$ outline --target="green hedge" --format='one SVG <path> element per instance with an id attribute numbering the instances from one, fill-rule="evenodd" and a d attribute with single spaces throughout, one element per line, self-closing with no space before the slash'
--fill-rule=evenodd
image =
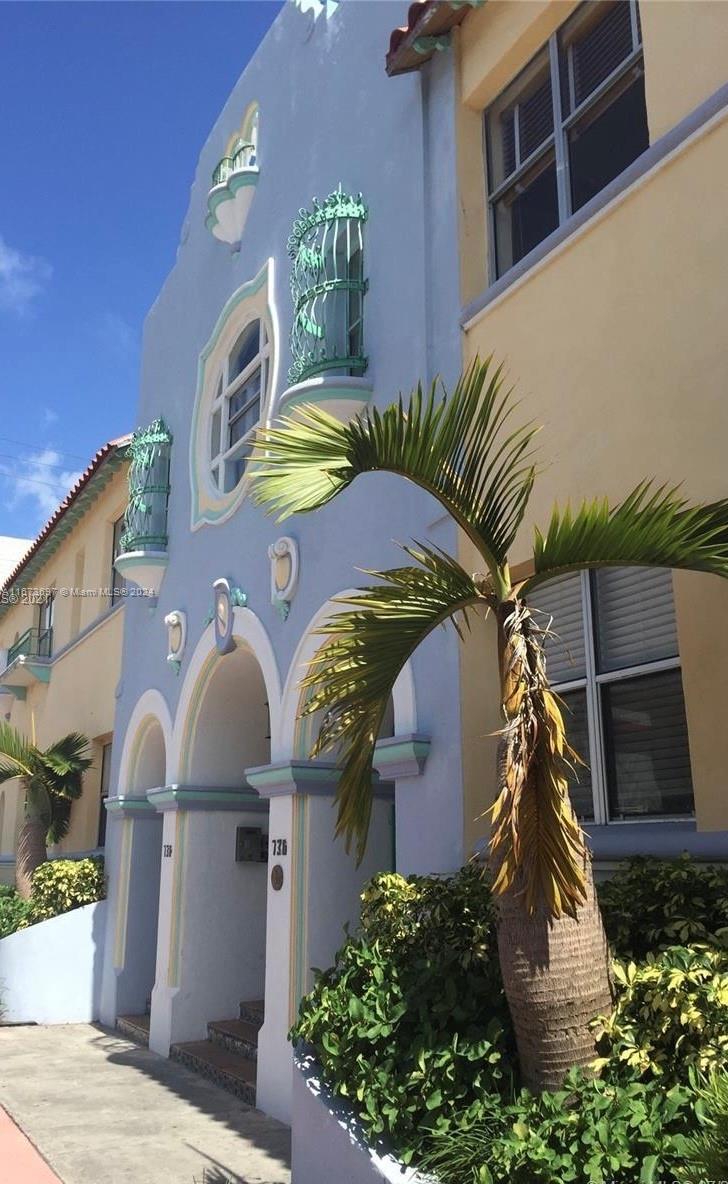
<path id="1" fill-rule="evenodd" d="M 615 1008 L 611 1015 L 594 1021 L 602 1056 L 600 1081 L 573 1073 L 559 1093 L 537 1097 L 519 1088 L 515 1050 L 498 967 L 493 907 L 486 880 L 472 867 L 450 878 L 375 876 L 363 894 L 361 924 L 341 948 L 331 969 L 318 973 L 313 990 L 304 1000 L 291 1037 L 312 1044 L 328 1085 L 355 1108 L 372 1143 L 383 1138 L 405 1159 L 434 1170 L 444 1184 L 651 1184 L 661 1178 L 679 1179 L 690 1136 L 699 1137 L 702 1110 L 699 1098 L 702 1076 L 726 1060 L 728 1037 L 728 869 L 705 867 L 686 858 L 675 861 L 636 860 L 598 888 L 613 951 L 626 961 L 615 964 Z"/>
<path id="2" fill-rule="evenodd" d="M 14 933 L 26 919 L 30 909 L 30 904 L 20 898 L 14 888 L 9 885 L 0 885 L 0 939 Z"/>
<path id="3" fill-rule="evenodd" d="M 105 894 L 104 862 L 102 857 L 93 857 L 79 860 L 57 859 L 43 863 L 33 872 L 29 915 L 26 923 L 31 924 L 54 917 L 82 906 L 104 899 Z"/>

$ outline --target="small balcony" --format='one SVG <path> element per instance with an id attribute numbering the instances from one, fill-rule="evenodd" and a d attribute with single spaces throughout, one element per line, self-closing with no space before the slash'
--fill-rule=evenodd
<path id="1" fill-rule="evenodd" d="M 120 543 L 120 552 L 115 559 L 115 569 L 126 579 L 143 589 L 154 599 L 157 595 L 168 563 L 167 509 L 170 490 L 170 455 L 172 436 L 162 419 L 157 419 L 147 427 L 136 431 L 129 446 L 129 496 Z"/>
<path id="2" fill-rule="evenodd" d="M 13 699 L 25 700 L 28 687 L 36 683 L 46 684 L 50 681 L 52 666 L 53 628 L 40 629 L 36 627 L 26 630 L 8 649 L 4 664 L 0 670 L 0 716 L 7 718 Z"/>
<path id="3" fill-rule="evenodd" d="M 212 183 L 208 196 L 208 213 L 206 225 L 216 239 L 234 246 L 239 245 L 257 184 L 259 173 L 255 143 L 247 142 L 239 145 L 234 153 L 221 159 L 212 174 Z"/>
<path id="4" fill-rule="evenodd" d="M 52 628 L 41 630 L 37 628 L 30 628 L 23 633 L 13 645 L 8 649 L 6 666 L 9 666 L 20 657 L 42 658 L 50 658 L 52 651 Z"/>

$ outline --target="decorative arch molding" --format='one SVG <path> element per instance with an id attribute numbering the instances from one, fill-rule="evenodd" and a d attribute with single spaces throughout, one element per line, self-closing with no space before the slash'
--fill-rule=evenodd
<path id="1" fill-rule="evenodd" d="M 175 756 L 175 780 L 183 784 L 187 780 L 192 735 L 208 688 L 218 665 L 226 660 L 217 647 L 214 624 L 210 623 L 201 635 L 190 661 L 181 691 L 174 723 L 173 748 Z M 258 662 L 266 688 L 270 717 L 271 753 L 278 751 L 281 722 L 281 685 L 277 662 L 270 638 L 263 624 L 253 611 L 244 607 L 234 607 L 233 612 L 233 624 L 232 635 L 235 643 L 247 648 Z"/>
<path id="2" fill-rule="evenodd" d="M 305 754 L 298 753 L 298 713 L 301 697 L 299 682 L 307 663 L 314 655 L 321 643 L 321 637 L 314 632 L 338 608 L 335 599 L 355 594 L 356 589 L 348 589 L 338 593 L 321 606 L 307 624 L 290 664 L 283 693 L 281 709 L 281 741 L 280 756 L 276 758 L 275 752 L 272 748 L 272 759 L 298 759 Z M 418 735 L 415 685 L 411 662 L 407 661 L 394 686 L 392 695 L 394 707 L 394 740 L 401 742 L 406 738 L 418 736 L 420 744 L 426 743 L 429 748 L 429 740 Z"/>
<path id="3" fill-rule="evenodd" d="M 173 758 L 173 726 L 170 710 L 161 692 L 151 687 L 141 695 L 132 712 L 126 729 L 119 768 L 118 781 L 118 788 L 120 797 L 135 796 L 136 791 L 134 783 L 142 750 L 151 730 L 156 726 L 161 730 L 165 753 L 165 781 L 171 780 L 174 773 Z"/>

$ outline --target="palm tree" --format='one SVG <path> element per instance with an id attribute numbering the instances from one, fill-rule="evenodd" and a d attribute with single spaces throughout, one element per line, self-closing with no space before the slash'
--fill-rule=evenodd
<path id="1" fill-rule="evenodd" d="M 420 389 L 381 412 L 372 407 L 345 425 L 313 404 L 258 432 L 252 463 L 253 499 L 281 518 L 325 506 L 364 472 L 385 471 L 399 474 L 437 497 L 483 558 L 483 573 L 470 574 L 450 555 L 429 545 L 404 546 L 408 565 L 384 571 L 367 571 L 380 582 L 337 601 L 342 606 L 319 631 L 326 637 L 301 681 L 308 694 L 302 714 L 321 711 L 323 720 L 311 756 L 337 748 L 340 766 L 337 832 L 363 852 L 371 813 L 374 745 L 395 680 L 415 649 L 439 625 L 450 620 L 464 641 L 473 616 L 493 615 L 496 621 L 503 724 L 498 751 L 498 793 L 491 809 L 490 868 L 499 905 L 499 956 L 517 1039 L 522 1078 L 532 1088 L 558 1088 L 568 1067 L 588 1065 L 595 1055 L 588 1021 L 611 1006 L 606 941 L 595 897 L 588 844 L 569 801 L 567 778 L 577 758 L 567 743 L 560 705 L 547 680 L 544 647 L 549 628 L 529 610 L 527 596 L 543 582 L 585 568 L 632 565 L 696 569 L 728 577 L 728 502 L 691 508 L 676 489 L 644 482 L 612 508 L 602 499 L 585 502 L 576 510 L 555 508 L 545 533 L 536 530 L 531 575 L 514 582 L 508 560 L 534 485 L 533 424 L 513 427 L 514 400 L 491 361 L 473 363 L 449 396 L 435 385 L 426 396 Z"/>
<path id="2" fill-rule="evenodd" d="M 47 846 L 58 842 L 68 833 L 71 802 L 81 797 L 83 772 L 93 763 L 87 754 L 88 738 L 72 732 L 43 751 L 28 741 L 14 728 L 3 720 L 0 724 L 0 783 L 16 778 L 21 780 L 25 791 L 24 822 L 19 834 L 16 857 L 16 888 L 21 898 L 28 899 L 31 893 L 32 875 L 36 868 L 47 859 Z"/>

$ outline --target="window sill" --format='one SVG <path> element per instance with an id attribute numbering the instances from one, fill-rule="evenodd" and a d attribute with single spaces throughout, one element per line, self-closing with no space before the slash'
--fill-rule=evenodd
<path id="1" fill-rule="evenodd" d="M 695 821 L 684 820 L 680 821 L 621 823 L 617 825 L 586 825 L 585 830 L 589 837 L 595 861 L 621 860 L 642 855 L 663 858 L 675 858 L 685 852 L 697 859 L 706 861 L 719 860 L 728 861 L 728 831 L 697 831 Z"/>
<path id="2" fill-rule="evenodd" d="M 591 200 L 569 218 L 462 310 L 460 324 L 467 331 L 474 326 L 487 309 L 512 287 L 536 268 L 543 261 L 613 203 L 625 197 L 629 190 L 664 163 L 692 137 L 700 132 L 715 118 L 725 113 L 728 106 L 728 82 L 715 92 L 709 98 L 647 149 L 626 169 Z"/>

